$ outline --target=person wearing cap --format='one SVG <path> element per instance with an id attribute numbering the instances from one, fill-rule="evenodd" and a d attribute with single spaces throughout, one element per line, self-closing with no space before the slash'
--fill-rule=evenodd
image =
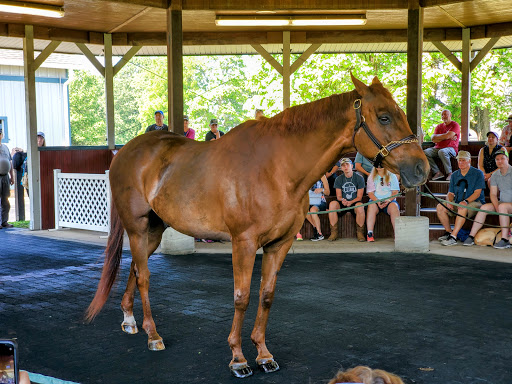
<path id="1" fill-rule="evenodd" d="M 484 178 L 490 189 L 490 177 L 498 168 L 496 164 L 495 157 L 495 152 L 502 148 L 502 146 L 498 144 L 498 135 L 494 132 L 491 131 L 487 133 L 487 141 L 483 148 L 479 151 L 478 160 L 478 167 L 484 174 Z"/>
<path id="2" fill-rule="evenodd" d="M 490 200 L 492 201 L 481 206 L 481 210 L 510 214 L 512 213 L 512 167 L 509 163 L 509 156 L 506 148 L 501 148 L 494 153 L 494 158 L 497 168 L 490 178 Z M 501 230 L 501 240 L 494 244 L 494 248 L 501 249 L 510 248 L 509 237 L 509 231 L 510 217 L 503 215 L 499 217 Z M 487 216 L 487 212 L 478 212 L 476 216 L 468 238 L 464 241 L 463 245 L 468 246 L 474 245 L 474 237 L 482 227 Z"/>
<path id="3" fill-rule="evenodd" d="M 205 141 L 211 141 L 216 140 L 223 136 L 224 132 L 219 130 L 218 127 L 218 123 L 217 119 L 211 119 L 209 124 L 210 130 L 205 136 Z"/>
<path id="4" fill-rule="evenodd" d="M 507 151 L 508 151 L 512 150 L 511 138 L 512 134 L 512 113 L 506 120 L 508 123 L 502 130 L 499 140 L 499 144 L 505 147 L 506 147 Z"/>
<path id="5" fill-rule="evenodd" d="M 457 235 L 467 218 L 471 218 L 476 214 L 475 210 L 466 208 L 466 207 L 479 208 L 485 203 L 484 191 L 485 187 L 484 173 L 480 170 L 471 166 L 471 156 L 469 152 L 465 151 L 459 151 L 457 157 L 459 169 L 454 172 L 450 180 L 449 189 L 446 200 L 462 205 L 461 207 L 457 207 L 449 203 L 438 204 L 436 208 L 437 215 L 445 230 L 445 234 L 438 238 L 442 245 L 449 246 L 457 244 Z M 456 216 L 455 223 L 452 231 L 449 220 L 450 216 Z M 457 211 L 457 216 L 453 211 Z"/>
<path id="6" fill-rule="evenodd" d="M 327 207 L 327 204 L 325 196 L 330 194 L 329 185 L 327 179 L 324 174 L 309 190 L 309 212 L 314 213 L 321 211 L 325 211 Z M 313 225 L 314 234 L 310 241 L 319 241 L 324 239 L 321 229 L 321 225 L 320 220 L 318 214 L 307 214 L 306 219 Z"/>
<path id="7" fill-rule="evenodd" d="M 353 166 L 352 161 L 348 158 L 344 158 L 340 160 L 340 167 L 343 174 L 337 177 L 334 183 L 334 187 L 336 192 L 336 199 L 329 204 L 328 210 L 336 210 L 341 208 L 356 207 L 356 208 L 339 212 L 332 212 L 328 213 L 331 230 L 331 233 L 328 239 L 330 241 L 335 241 L 338 237 L 338 228 L 339 218 L 343 217 L 345 213 L 350 212 L 353 216 L 356 222 L 356 232 L 358 241 L 366 241 L 364 229 L 365 217 L 365 211 L 362 205 L 362 200 L 364 192 L 365 184 L 364 178 L 360 174 L 353 171 Z"/>
<path id="8" fill-rule="evenodd" d="M 431 169 L 434 174 L 431 180 L 438 180 L 445 177 L 437 165 L 435 161 L 437 157 L 441 160 L 446 176 L 446 180 L 449 180 L 452 174 L 452 170 L 450 158 L 457 156 L 460 137 L 460 128 L 459 124 L 451 120 L 451 112 L 448 110 L 443 110 L 441 115 L 443 123 L 439 124 L 435 129 L 434 133 L 431 138 L 435 145 L 435 146 L 424 150 L 430 165 Z"/>
<path id="9" fill-rule="evenodd" d="M 396 175 L 383 168 L 384 166 L 380 165 L 373 168 L 367 180 L 367 194 L 371 201 L 386 199 L 368 206 L 367 217 L 367 242 L 374 242 L 374 230 L 377 214 L 383 212 L 390 216 L 391 221 L 394 231 L 395 225 L 395 219 L 400 216 L 400 208 L 396 198 L 391 198 L 399 193 L 400 188 L 398 179 Z"/>
<path id="10" fill-rule="evenodd" d="M 194 140 L 195 138 L 195 130 L 191 128 L 189 128 L 189 119 L 187 115 L 184 115 L 184 136 L 190 139 Z"/>
<path id="11" fill-rule="evenodd" d="M 12 224 L 8 224 L 10 205 L 9 201 L 10 191 L 10 185 L 14 185 L 14 179 L 11 154 L 7 146 L 1 143 L 1 141 L 4 137 L 3 128 L 0 127 L 0 208 L 1 214 L 0 229 L 5 228 L 13 228 Z"/>
<path id="12" fill-rule="evenodd" d="M 163 111 L 159 110 L 158 110 L 154 112 L 155 124 L 153 124 L 147 127 L 145 132 L 148 132 L 158 130 L 169 131 L 169 127 L 165 124 L 164 123 L 164 115 Z"/>
<path id="13" fill-rule="evenodd" d="M 37 132 L 37 143 L 38 147 L 46 147 L 45 135 L 44 132 L 40 131 L 41 132 Z"/>

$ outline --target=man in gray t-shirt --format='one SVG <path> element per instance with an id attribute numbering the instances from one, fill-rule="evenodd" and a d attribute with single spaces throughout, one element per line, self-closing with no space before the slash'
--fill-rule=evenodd
<path id="1" fill-rule="evenodd" d="M 509 163 L 508 151 L 504 148 L 495 151 L 495 160 L 498 167 L 497 171 L 493 173 L 490 179 L 490 197 L 491 203 L 487 203 L 481 206 L 482 210 L 511 214 L 512 212 L 512 167 Z M 499 217 L 501 230 L 501 235 L 502 239 L 494 245 L 494 248 L 502 249 L 511 247 L 509 240 L 509 231 L 510 217 L 502 215 Z M 483 225 L 487 214 L 486 212 L 478 212 L 475 218 L 469 237 L 464 241 L 464 245 L 474 245 L 474 237 Z"/>
<path id="2" fill-rule="evenodd" d="M 9 149 L 5 144 L 1 144 L 1 141 L 4 136 L 2 127 L 0 127 L 0 197 L 1 213 L 0 229 L 5 228 L 11 228 L 13 225 L 8 223 L 10 204 L 8 199 L 10 195 L 10 185 L 14 184 L 12 161 L 11 155 Z"/>
<path id="3" fill-rule="evenodd" d="M 336 178 L 334 185 L 336 192 L 336 199 L 329 204 L 329 210 L 337 210 L 341 207 L 346 208 L 356 206 L 356 208 L 339 212 L 342 217 L 346 212 L 350 212 L 356 219 L 356 230 L 358 241 L 366 241 L 364 229 L 365 215 L 364 207 L 361 206 L 365 185 L 364 179 L 360 174 L 353 171 L 351 159 L 346 158 L 340 159 L 340 168 L 344 173 Z M 328 215 L 331 228 L 331 233 L 328 241 L 335 241 L 338 237 L 338 212 L 330 212 Z"/>

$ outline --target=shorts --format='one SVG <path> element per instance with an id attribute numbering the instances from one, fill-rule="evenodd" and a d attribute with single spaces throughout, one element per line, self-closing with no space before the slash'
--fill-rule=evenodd
<path id="1" fill-rule="evenodd" d="M 400 211 L 400 207 L 396 199 L 394 199 L 387 205 L 383 208 L 380 208 L 379 206 L 379 213 L 382 212 L 383 212 L 389 215 L 388 210 L 389 205 L 393 203 L 395 203 L 397 205 L 398 211 Z"/>
<path id="2" fill-rule="evenodd" d="M 349 207 L 342 206 L 340 203 L 340 205 L 341 209 L 346 208 L 352 208 L 354 209 L 346 210 L 338 212 L 340 218 L 344 216 L 347 213 L 351 213 L 354 218 L 356 218 L 355 205 L 358 203 L 363 203 L 360 201 L 358 201 L 354 203 Z M 366 209 L 366 206 L 363 206 L 363 209 Z"/>
<path id="3" fill-rule="evenodd" d="M 475 208 L 480 208 L 482 205 L 482 203 L 478 201 L 473 201 L 467 206 Z M 475 210 L 467 209 L 468 212 L 466 217 L 469 218 L 471 218 L 476 215 L 477 211 Z M 448 211 L 448 216 L 452 217 L 455 216 L 456 216 L 454 212 Z M 454 208 L 459 208 L 456 206 L 454 206 Z M 457 211 L 457 209 L 454 209 L 454 211 Z"/>
<path id="4" fill-rule="evenodd" d="M 318 207 L 319 211 L 325 211 L 327 210 L 327 206 L 326 202 L 322 202 L 318 205 L 310 205 L 309 209 L 310 211 L 313 206 L 314 206 Z"/>

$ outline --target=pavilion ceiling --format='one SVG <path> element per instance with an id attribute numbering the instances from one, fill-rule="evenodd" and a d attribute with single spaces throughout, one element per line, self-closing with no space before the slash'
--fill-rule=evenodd
<path id="1" fill-rule="evenodd" d="M 254 3 L 246 0 L 183 0 L 181 4 L 183 12 L 184 54 L 206 54 L 255 53 L 249 44 L 277 45 L 281 44 L 283 27 L 221 27 L 215 25 L 216 15 L 255 15 L 262 11 L 271 11 L 277 14 L 329 14 L 366 13 L 367 25 L 344 27 L 286 27 L 291 33 L 292 49 L 298 52 L 309 44 L 320 42 L 330 46 L 324 50 L 329 51 L 344 49 L 355 51 L 399 51 L 406 48 L 408 0 L 259 0 L 256 9 Z M 102 45 L 104 33 L 113 33 L 113 46 L 124 47 L 134 45 L 146 46 L 139 54 L 165 54 L 167 0 L 24 0 L 64 7 L 65 16 L 60 19 L 14 14 L 0 13 L 0 48 L 20 49 L 19 38 L 24 37 L 24 24 L 34 25 L 34 37 L 39 40 L 55 40 Z M 460 44 L 461 28 L 472 27 L 472 39 L 486 39 L 490 37 L 502 37 L 496 47 L 510 47 L 512 32 L 512 0 L 419 0 L 424 8 L 425 41 L 450 41 L 456 50 Z M 75 52 L 74 44 L 61 44 L 57 52 Z"/>

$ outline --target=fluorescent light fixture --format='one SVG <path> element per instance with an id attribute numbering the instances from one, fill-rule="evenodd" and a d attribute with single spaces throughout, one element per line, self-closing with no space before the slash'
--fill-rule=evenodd
<path id="1" fill-rule="evenodd" d="M 34 3 L 30 3 L 19 1 L 12 1 L 2 0 L 0 3 L 0 12 L 23 14 L 60 18 L 64 17 L 64 9 L 61 7 L 51 5 Z"/>
<path id="2" fill-rule="evenodd" d="M 329 26 L 352 25 L 365 25 L 367 20 L 365 14 L 350 14 L 348 15 L 298 15 L 254 16 L 217 16 L 215 23 L 219 26 Z"/>

